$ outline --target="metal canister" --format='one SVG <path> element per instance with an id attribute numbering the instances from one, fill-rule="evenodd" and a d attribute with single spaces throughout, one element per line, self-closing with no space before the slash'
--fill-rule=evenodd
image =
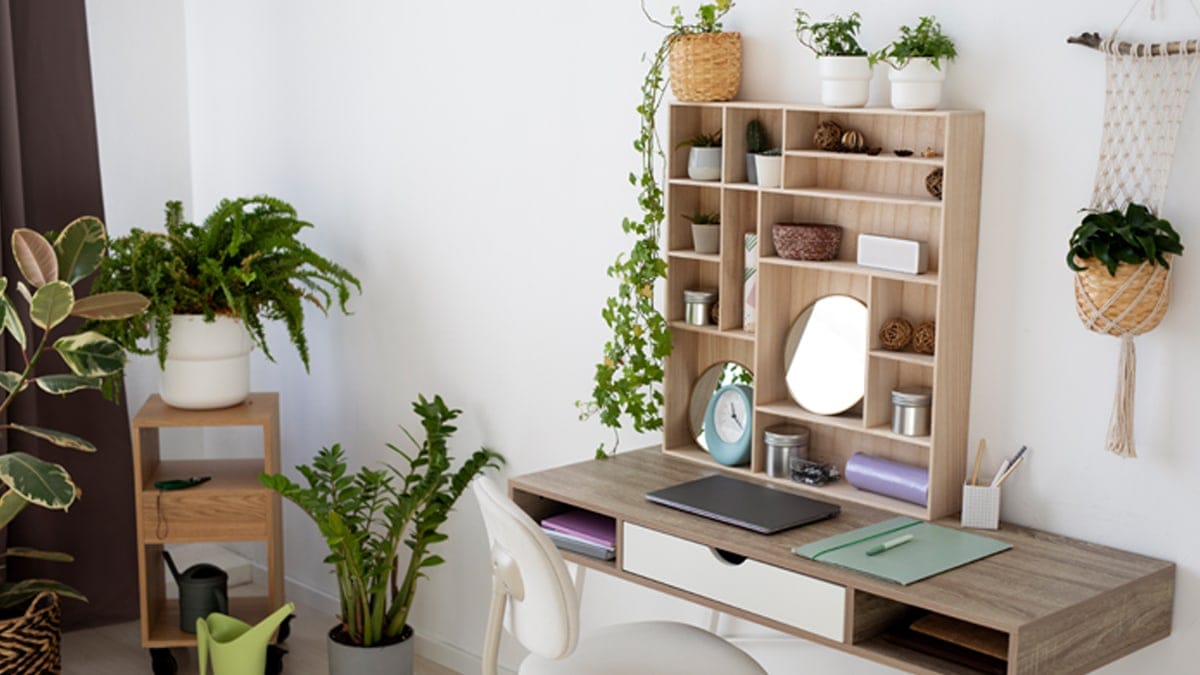
<path id="1" fill-rule="evenodd" d="M 684 290 L 685 319 L 688 324 L 699 326 L 710 325 L 711 309 L 716 302 L 718 296 L 716 292 L 699 290 Z"/>
<path id="2" fill-rule="evenodd" d="M 891 396 L 893 408 L 892 419 L 892 431 L 897 434 L 908 436 L 927 436 L 930 432 L 930 409 L 932 397 L 932 388 L 925 386 L 908 386 L 892 389 Z"/>
<path id="3" fill-rule="evenodd" d="M 810 430 L 802 426 L 778 426 L 764 430 L 764 441 L 766 448 L 766 472 L 769 477 L 791 477 L 790 469 L 793 459 L 807 459 L 810 436 Z"/>

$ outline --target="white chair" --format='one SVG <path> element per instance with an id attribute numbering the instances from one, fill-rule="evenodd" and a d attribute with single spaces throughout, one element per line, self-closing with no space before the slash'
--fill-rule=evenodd
<path id="1" fill-rule="evenodd" d="M 532 653 L 519 666 L 519 675 L 694 675 L 707 673 L 767 675 L 749 655 L 718 636 L 694 626 L 673 622 L 641 622 L 610 626 L 596 631 L 579 645 L 579 601 L 561 555 L 537 524 L 488 479 L 477 478 L 473 485 L 491 542 L 493 589 L 483 657 L 483 675 L 495 675 L 506 606 L 508 610 L 510 633 Z"/>

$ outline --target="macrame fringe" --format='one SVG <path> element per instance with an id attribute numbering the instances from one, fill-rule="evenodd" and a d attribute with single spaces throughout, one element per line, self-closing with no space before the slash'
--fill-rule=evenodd
<path id="1" fill-rule="evenodd" d="M 1106 449 L 1122 457 L 1137 458 L 1134 439 L 1134 399 L 1136 380 L 1136 353 L 1132 335 L 1126 333 L 1121 338 L 1117 385 L 1106 445 Z"/>

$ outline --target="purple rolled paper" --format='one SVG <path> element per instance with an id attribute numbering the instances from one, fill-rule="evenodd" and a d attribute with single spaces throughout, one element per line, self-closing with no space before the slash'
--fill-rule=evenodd
<path id="1" fill-rule="evenodd" d="M 848 483 L 860 489 L 892 497 L 923 506 L 927 505 L 927 497 L 929 478 L 929 470 L 861 453 L 855 453 L 847 462 L 844 475 Z"/>

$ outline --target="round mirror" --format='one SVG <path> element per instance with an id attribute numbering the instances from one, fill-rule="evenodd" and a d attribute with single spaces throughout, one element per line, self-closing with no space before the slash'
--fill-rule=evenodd
<path id="1" fill-rule="evenodd" d="M 866 306 L 856 298 L 845 295 L 831 295 L 819 299 L 803 311 L 794 323 L 787 337 L 784 354 L 787 387 L 793 399 L 804 409 L 817 414 L 836 415 L 853 408 L 864 396 L 868 318 Z"/>
<path id="2" fill-rule="evenodd" d="M 737 383 L 753 385 L 753 377 L 750 371 L 736 362 L 728 361 L 711 365 L 694 383 L 689 404 L 689 422 L 691 433 L 697 445 L 705 450 L 709 450 L 705 437 L 704 420 L 707 407 L 714 393 L 723 386 Z"/>

